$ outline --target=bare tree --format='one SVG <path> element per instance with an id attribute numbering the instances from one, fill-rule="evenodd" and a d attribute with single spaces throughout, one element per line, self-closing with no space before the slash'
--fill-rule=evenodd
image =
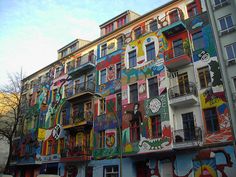
<path id="1" fill-rule="evenodd" d="M 5 166 L 4 173 L 7 173 L 9 168 L 10 162 L 12 158 L 13 144 L 13 139 L 16 132 L 18 128 L 22 124 L 24 116 L 24 112 L 23 108 L 24 106 L 22 103 L 21 94 L 22 96 L 23 89 L 22 85 L 21 85 L 23 77 L 22 72 L 18 73 L 14 74 L 8 75 L 9 81 L 8 83 L 0 87 L 0 139 L 5 140 L 6 140 L 9 145 L 9 153 L 6 165 Z"/>

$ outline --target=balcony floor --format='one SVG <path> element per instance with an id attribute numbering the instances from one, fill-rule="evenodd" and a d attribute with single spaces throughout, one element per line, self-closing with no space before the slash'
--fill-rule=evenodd
<path id="1" fill-rule="evenodd" d="M 192 105 L 197 103 L 198 101 L 197 97 L 194 95 L 184 95 L 182 96 L 176 97 L 169 100 L 169 104 L 172 106 L 177 107 L 179 107 L 187 105 Z"/>

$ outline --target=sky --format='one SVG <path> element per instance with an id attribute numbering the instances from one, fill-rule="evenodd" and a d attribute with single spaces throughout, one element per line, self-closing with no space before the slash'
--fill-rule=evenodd
<path id="1" fill-rule="evenodd" d="M 127 10 L 131 10 L 141 15 L 142 15 L 150 11 L 167 2 L 167 0 L 84 0 L 0 0 L 0 66 L 1 70 L 0 75 L 0 85 L 4 85 L 8 83 L 8 74 L 13 74 L 22 70 L 26 77 L 57 60 L 57 50 L 78 38 L 92 41 L 99 37 L 100 32 L 99 25 Z"/>

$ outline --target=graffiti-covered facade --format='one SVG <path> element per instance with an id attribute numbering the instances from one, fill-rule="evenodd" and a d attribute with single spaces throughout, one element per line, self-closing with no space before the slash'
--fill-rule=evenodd
<path id="1" fill-rule="evenodd" d="M 37 174 L 55 174 L 66 177 L 76 177 L 107 176 L 112 175 L 117 176 L 142 177 L 146 176 L 171 177 L 188 177 L 213 176 L 232 177 L 236 170 L 236 161 L 234 151 L 230 114 L 222 80 L 212 28 L 209 21 L 204 1 L 198 0 L 191 1 L 179 0 L 170 2 L 142 16 L 131 11 L 127 11 L 100 25 L 101 37 L 91 42 L 80 40 L 76 40 L 58 50 L 59 60 L 23 80 L 26 89 L 22 96 L 29 114 L 24 123 L 22 136 L 15 139 L 14 160 L 13 166 L 16 170 L 16 176 L 37 176 Z M 34 167 L 23 172 L 19 168 L 28 164 Z"/>

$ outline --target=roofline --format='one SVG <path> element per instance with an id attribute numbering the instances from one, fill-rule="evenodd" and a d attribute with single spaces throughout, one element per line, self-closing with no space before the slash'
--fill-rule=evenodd
<path id="1" fill-rule="evenodd" d="M 170 5 L 173 3 L 180 1 L 183 1 L 181 0 L 170 0 L 170 1 L 144 14 L 130 22 L 119 28 L 106 35 L 102 36 L 101 36 L 98 38 L 92 41 L 78 49 L 66 56 L 58 60 L 57 60 L 41 69 L 30 75 L 23 79 L 22 81 L 24 81 L 28 79 L 34 75 L 37 75 L 35 74 L 39 73 L 44 70 L 50 67 L 56 63 L 63 60 L 64 59 L 85 48 L 90 46 L 91 44 L 96 43 L 101 40 L 111 35 L 116 32 L 125 28 L 131 25 L 137 21 L 155 12 L 156 11 L 157 11 Z M 67 46 L 70 44 L 66 45 Z"/>
<path id="2" fill-rule="evenodd" d="M 110 22 L 111 22 L 120 17 L 126 14 L 128 14 L 132 11 L 129 10 L 127 10 L 122 13 L 116 16 L 111 19 L 109 19 L 109 20 L 105 22 L 98 26 L 100 27 L 100 28 L 104 26 Z"/>

